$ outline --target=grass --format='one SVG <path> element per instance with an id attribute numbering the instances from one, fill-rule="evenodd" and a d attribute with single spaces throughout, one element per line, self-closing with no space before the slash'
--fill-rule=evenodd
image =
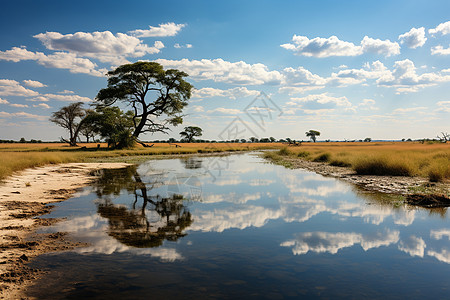
<path id="1" fill-rule="evenodd" d="M 417 176 L 426 177 L 433 182 L 440 182 L 450 180 L 450 144 L 439 143 L 427 144 L 423 144 L 415 142 L 378 142 L 376 143 L 304 143 L 299 147 L 286 147 L 272 154 L 277 161 L 281 161 L 285 158 L 306 160 L 327 163 L 333 166 L 350 167 L 358 174 L 371 175 L 412 176 Z"/>
<path id="2" fill-rule="evenodd" d="M 97 149 L 97 144 L 88 144 L 80 143 L 78 147 L 70 147 L 66 144 L 58 143 L 26 144 L 15 143 L 13 144 L 0 144 L 0 181 L 16 172 L 25 169 L 51 164 L 74 162 L 85 162 L 110 160 L 123 161 L 130 157 L 143 156 L 168 155 L 174 155 L 204 153 L 214 153 L 258 150 L 263 149 L 280 148 L 282 144 L 276 143 L 176 143 L 182 147 L 177 147 L 173 144 L 161 143 L 156 143 L 152 148 L 145 148 L 139 145 L 132 149 L 122 150 L 109 150 L 104 143 L 100 144 L 100 148 Z"/>

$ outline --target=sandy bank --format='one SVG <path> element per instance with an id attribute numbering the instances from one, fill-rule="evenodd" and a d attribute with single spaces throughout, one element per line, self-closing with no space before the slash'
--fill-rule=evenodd
<path id="1" fill-rule="evenodd" d="M 288 163 L 293 168 L 299 168 L 309 170 L 324 176 L 334 177 L 339 179 L 356 185 L 366 190 L 392 194 L 405 195 L 407 204 L 409 199 L 413 200 L 418 195 L 437 195 L 446 199 L 447 203 L 450 193 L 450 185 L 448 182 L 440 183 L 431 183 L 428 179 L 420 177 L 392 176 L 357 175 L 351 168 L 345 167 L 332 166 L 327 163 L 321 162 L 312 162 L 297 158 L 283 157 L 283 161 Z"/>
<path id="2" fill-rule="evenodd" d="M 40 254 L 48 252 L 68 249 L 81 245 L 65 238 L 65 233 L 47 234 L 35 234 L 37 227 L 50 225 L 58 220 L 34 218 L 48 213 L 52 207 L 45 206 L 50 203 L 62 201 L 72 196 L 77 190 L 95 180 L 94 170 L 125 167 L 129 165 L 124 163 L 70 163 L 68 164 L 52 165 L 23 171 L 9 178 L 4 182 L 0 184 L 0 231 L 1 235 L 0 244 L 0 299 L 21 299 L 20 291 L 35 278 L 40 275 L 40 271 L 27 268 L 27 262 L 32 258 Z"/>

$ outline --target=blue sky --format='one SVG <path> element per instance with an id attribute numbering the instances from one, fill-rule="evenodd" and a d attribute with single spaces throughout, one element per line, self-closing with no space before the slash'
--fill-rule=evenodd
<path id="1" fill-rule="evenodd" d="M 178 137 L 183 126 L 196 125 L 204 128 L 204 138 L 217 139 L 237 119 L 246 126 L 248 136 L 305 139 L 304 132 L 312 128 L 322 133 L 320 139 L 392 139 L 434 137 L 442 131 L 449 132 L 450 120 L 450 2 L 446 1 L 126 1 L 2 1 L 0 13 L 0 139 L 29 139 L 58 140 L 67 133 L 47 120 L 52 112 L 75 101 L 84 101 L 87 108 L 100 89 L 106 86 L 105 73 L 120 64 L 142 60 L 157 61 L 166 67 L 184 70 L 190 75 L 188 79 L 196 89 L 187 108 L 184 124 L 173 129 L 170 135 L 147 135 L 144 139 Z M 258 126 L 245 109 L 263 91 L 276 108 L 262 126 Z"/>

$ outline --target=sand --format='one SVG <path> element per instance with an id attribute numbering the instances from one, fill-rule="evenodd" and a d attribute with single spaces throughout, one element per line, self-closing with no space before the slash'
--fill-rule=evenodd
<path id="1" fill-rule="evenodd" d="M 130 165 L 125 163 L 71 163 L 67 164 L 53 165 L 25 170 L 9 178 L 4 182 L 0 184 L 0 231 L 1 235 L 0 242 L 0 299 L 22 299 L 24 289 L 43 272 L 42 271 L 29 268 L 27 264 L 33 257 L 48 252 L 65 250 L 83 245 L 66 238 L 66 233 L 37 234 L 36 230 L 42 226 L 48 226 L 58 221 L 53 219 L 41 219 L 36 217 L 49 213 L 51 209 L 47 204 L 62 201 L 71 197 L 78 189 L 87 185 L 95 179 L 95 170 L 111 168 L 122 168 Z"/>

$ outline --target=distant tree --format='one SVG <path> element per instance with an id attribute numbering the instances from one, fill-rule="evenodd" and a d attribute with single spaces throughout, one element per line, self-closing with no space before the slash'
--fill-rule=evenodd
<path id="1" fill-rule="evenodd" d="M 364 142 L 370 142 L 373 140 L 370 138 L 366 138 L 365 137 Z"/>
<path id="2" fill-rule="evenodd" d="M 26 141 L 24 137 L 22 137 L 19 142 L 20 143 L 26 143 Z"/>
<path id="3" fill-rule="evenodd" d="M 250 137 L 250 141 L 253 143 L 257 142 L 259 140 L 255 137 Z"/>
<path id="4" fill-rule="evenodd" d="M 116 149 L 131 148 L 134 144 L 135 140 L 132 135 L 133 125 L 133 113 L 130 111 L 124 113 L 117 107 L 103 107 L 89 113 L 85 119 L 85 124 L 87 124 L 107 142 L 109 147 Z"/>
<path id="5" fill-rule="evenodd" d="M 101 89 L 95 99 L 98 107 L 111 106 L 119 100 L 124 102 L 132 107 L 133 111 L 133 125 L 134 129 L 132 136 L 137 139 L 142 133 L 149 132 L 161 132 L 166 133 L 169 129 L 169 125 L 175 126 L 182 123 L 182 118 L 181 113 L 191 96 L 192 85 L 183 79 L 189 75 L 181 71 L 174 69 L 164 70 L 162 66 L 155 62 L 135 62 L 137 63 L 123 65 L 108 73 L 108 81 L 107 88 Z"/>
<path id="6" fill-rule="evenodd" d="M 450 134 L 442 132 L 441 131 L 442 136 L 437 135 L 437 138 L 443 143 L 447 143 L 447 141 L 450 141 Z"/>
<path id="7" fill-rule="evenodd" d="M 319 136 L 320 136 L 320 132 L 315 130 L 309 130 L 309 131 L 305 133 L 307 137 L 311 137 L 309 138 L 314 142 L 316 142 L 316 137 Z"/>
<path id="8" fill-rule="evenodd" d="M 61 139 L 65 142 L 69 142 L 70 146 L 77 146 L 77 141 L 78 135 L 82 126 L 84 122 L 84 118 L 87 112 L 82 108 L 83 102 L 77 102 L 61 108 L 60 110 L 53 113 L 50 118 L 50 121 L 68 130 L 69 132 L 69 140 Z"/>
<path id="9" fill-rule="evenodd" d="M 248 141 L 245 139 L 241 139 L 241 141 L 240 139 L 241 143 L 246 143 Z"/>
<path id="10" fill-rule="evenodd" d="M 285 139 L 290 145 L 292 142 L 291 138 L 287 138 Z"/>
<path id="11" fill-rule="evenodd" d="M 272 143 L 276 141 L 277 140 L 273 137 L 268 138 L 270 139 L 270 143 L 271 141 Z"/>
<path id="12" fill-rule="evenodd" d="M 80 135 L 84 136 L 86 139 L 86 141 L 88 144 L 91 137 L 93 141 L 94 139 L 96 134 L 95 130 L 97 129 L 93 126 L 93 124 L 89 122 L 83 122 L 83 125 L 80 130 Z M 86 114 L 88 115 L 93 112 L 90 110 L 86 110 Z"/>
<path id="13" fill-rule="evenodd" d="M 184 128 L 184 131 L 180 132 L 180 135 L 189 143 L 193 141 L 195 137 L 203 136 L 202 135 L 202 130 L 200 127 L 194 126 L 189 126 Z"/>

